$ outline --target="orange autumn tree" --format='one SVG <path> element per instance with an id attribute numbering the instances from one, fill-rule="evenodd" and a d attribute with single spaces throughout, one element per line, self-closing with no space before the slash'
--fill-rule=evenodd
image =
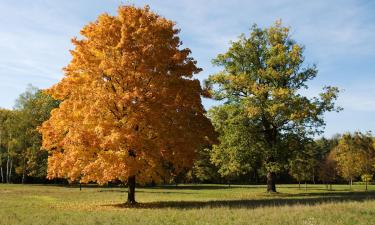
<path id="1" fill-rule="evenodd" d="M 214 137 L 213 127 L 206 117 L 200 98 L 202 91 L 199 81 L 192 76 L 202 70 L 196 66 L 196 62 L 190 55 L 190 50 L 186 48 L 180 50 L 181 42 L 178 36 L 179 30 L 175 28 L 175 23 L 152 12 L 149 7 L 137 8 L 130 6 L 119 6 L 117 17 L 106 14 L 100 15 L 96 21 L 85 26 L 81 31 L 82 39 L 73 38 L 75 49 L 71 51 L 72 61 L 64 70 L 65 76 L 60 82 L 46 91 L 54 97 L 62 101 L 59 108 L 53 110 L 51 118 L 43 124 L 40 130 L 43 136 L 43 147 L 49 151 L 48 168 L 48 178 L 64 178 L 85 183 L 92 181 L 102 184 L 118 180 L 128 183 L 129 189 L 127 202 L 131 204 L 135 203 L 135 183 L 159 182 L 170 175 L 171 171 L 176 174 L 183 169 L 191 167 L 193 163 L 196 149 L 212 141 Z"/>

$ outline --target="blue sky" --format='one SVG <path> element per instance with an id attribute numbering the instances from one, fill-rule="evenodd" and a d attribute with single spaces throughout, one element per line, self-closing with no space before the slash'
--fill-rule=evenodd
<path id="1" fill-rule="evenodd" d="M 69 39 L 78 35 L 80 29 L 89 22 L 95 20 L 98 15 L 104 12 L 115 14 L 119 4 L 123 3 L 141 6 L 148 4 L 152 10 L 176 22 L 181 31 L 180 35 L 185 47 L 190 47 L 200 67 L 205 70 L 196 77 L 202 79 L 221 69 L 211 66 L 211 59 L 228 48 L 230 40 L 234 40 L 242 33 L 248 33 L 251 25 L 255 23 L 262 27 L 271 25 L 276 19 L 282 19 L 283 23 L 291 27 L 294 39 L 306 46 L 305 56 L 307 63 L 317 64 L 319 71 L 318 77 L 310 83 L 310 88 L 305 92 L 309 96 L 315 96 L 324 85 L 338 86 L 343 90 L 338 101 L 339 105 L 345 108 L 343 112 L 326 114 L 327 123 L 325 137 L 348 131 L 366 131 L 375 130 L 375 1 L 355 0 L 319 0 L 311 1 L 289 0 L 269 0 L 265 1 L 247 0 L 216 1 L 212 0 L 201 1 L 191 0 L 128 1 L 112 0 L 67 0 L 63 1 L 37 0 L 0 0 L 0 107 L 12 108 L 18 95 L 23 92 L 29 83 L 40 88 L 46 88 L 62 79 L 62 68 L 70 62 L 69 50 L 72 46 Z M 209 108 L 213 103 L 204 99 L 205 108 Z"/>

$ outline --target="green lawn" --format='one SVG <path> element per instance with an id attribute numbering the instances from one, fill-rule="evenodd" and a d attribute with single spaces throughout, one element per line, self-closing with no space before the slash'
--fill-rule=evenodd
<path id="1" fill-rule="evenodd" d="M 227 187 L 220 185 L 183 185 L 175 187 L 138 188 L 136 194 L 137 201 L 141 203 L 137 208 L 127 208 L 122 204 L 126 197 L 125 189 L 117 188 L 99 188 L 91 187 L 83 188 L 81 192 L 79 188 L 69 187 L 34 185 L 10 185 L 0 184 L 0 224 L 88 224 L 128 224 L 132 225 L 141 224 L 154 225 L 167 224 L 257 224 L 289 224 L 293 225 L 338 224 L 362 224 L 375 225 L 375 187 L 370 186 L 369 191 L 365 193 L 363 185 L 355 185 L 351 193 L 346 185 L 333 185 L 333 191 L 326 191 L 324 185 L 309 185 L 308 190 L 299 190 L 297 185 L 279 185 L 277 194 L 265 194 L 265 186 L 248 185 Z"/>

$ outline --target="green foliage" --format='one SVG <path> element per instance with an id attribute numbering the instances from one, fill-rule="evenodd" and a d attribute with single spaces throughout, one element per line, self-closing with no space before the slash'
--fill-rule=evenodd
<path id="1" fill-rule="evenodd" d="M 255 169 L 259 162 L 260 153 L 259 149 L 263 148 L 262 143 L 255 139 L 258 137 L 253 133 L 254 131 L 248 118 L 244 115 L 244 111 L 241 109 L 241 105 L 228 104 L 221 106 L 212 108 L 208 113 L 214 126 L 219 134 L 219 145 L 214 145 L 211 154 L 211 160 L 219 169 L 218 171 L 222 177 L 230 179 L 239 175 L 248 173 Z"/>
<path id="2" fill-rule="evenodd" d="M 221 174 L 237 173 L 245 168 L 250 168 L 253 164 L 253 153 L 257 151 L 265 169 L 269 172 L 276 172 L 283 169 L 292 155 L 293 150 L 303 150 L 289 147 L 295 142 L 302 142 L 313 135 L 322 131 L 322 127 L 325 125 L 323 116 L 326 111 L 340 111 L 341 109 L 334 104 L 339 92 L 338 88 L 329 86 L 325 87 L 318 97 L 308 98 L 300 94 L 300 90 L 307 87 L 306 83 L 317 75 L 317 70 L 315 66 L 305 66 L 303 54 L 303 46 L 297 43 L 290 37 L 289 28 L 283 26 L 278 20 L 273 27 L 262 29 L 254 25 L 251 30 L 250 36 L 241 35 L 238 40 L 234 41 L 226 53 L 218 55 L 213 61 L 214 64 L 224 68 L 221 72 L 209 76 L 205 83 L 208 95 L 214 99 L 225 101 L 224 105 L 216 107 L 210 112 L 214 125 L 221 135 L 220 144 L 215 146 L 213 161 L 220 165 Z M 249 153 L 244 153 L 246 148 Z"/>
<path id="3" fill-rule="evenodd" d="M 373 179 L 373 175 L 371 174 L 364 174 L 361 176 L 361 180 L 364 182 L 368 183 L 372 181 Z"/>
<path id="4" fill-rule="evenodd" d="M 220 180 L 220 176 L 218 170 L 218 168 L 211 162 L 211 158 L 210 154 L 211 150 L 208 146 L 207 148 L 202 148 L 198 150 L 197 158 L 191 171 L 190 170 L 190 175 L 191 177 L 190 181 L 208 182 L 212 183 L 219 182 Z"/>
<path id="5" fill-rule="evenodd" d="M 26 172 L 29 176 L 45 178 L 46 174 L 48 153 L 41 148 L 41 136 L 37 129 L 42 123 L 50 117 L 50 112 L 59 105 L 59 101 L 55 100 L 50 96 L 45 94 L 37 88 L 30 85 L 25 92 L 20 95 L 16 102 L 15 110 L 19 112 L 19 118 L 20 122 L 19 124 L 20 134 L 17 138 L 22 145 L 22 149 L 20 153 L 20 158 L 22 158 L 22 172 Z"/>
<path id="6" fill-rule="evenodd" d="M 6 176 L 6 179 L 1 181 L 11 182 L 13 181 L 12 176 L 13 172 L 22 177 L 22 183 L 27 175 L 30 176 L 43 178 L 46 176 L 47 156 L 47 152 L 41 149 L 41 136 L 36 129 L 40 126 L 42 122 L 49 118 L 51 110 L 58 106 L 59 102 L 53 99 L 49 96 L 45 94 L 40 90 L 30 85 L 25 92 L 21 94 L 17 100 L 14 110 L 10 110 L 0 109 L 0 167 L 2 168 L 3 172 L 2 176 Z"/>
<path id="7" fill-rule="evenodd" d="M 292 176 L 299 182 L 304 181 L 309 181 L 313 175 L 313 166 L 314 166 L 309 159 L 310 158 L 301 157 L 299 157 L 291 161 L 290 162 L 290 169 L 289 171 Z"/>
<path id="8" fill-rule="evenodd" d="M 8 182 L 6 183 L 12 182 L 12 173 L 15 167 L 14 165 L 15 159 L 20 148 L 21 144 L 17 138 L 20 133 L 19 118 L 19 112 L 15 111 L 7 110 L 0 110 L 0 166 L 0 170 L 1 182 Z"/>

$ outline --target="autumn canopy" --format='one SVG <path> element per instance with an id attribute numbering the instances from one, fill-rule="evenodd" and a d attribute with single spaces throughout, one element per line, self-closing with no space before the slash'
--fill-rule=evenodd
<path id="1" fill-rule="evenodd" d="M 49 151 L 48 170 L 48 178 L 67 178 L 72 181 L 88 182 L 93 181 L 101 184 L 116 180 L 135 183 L 135 176 L 138 183 L 157 182 L 171 174 L 176 174 L 183 168 L 192 166 L 196 149 L 212 141 L 214 134 L 210 121 L 205 117 L 200 97 L 202 91 L 199 81 L 191 77 L 200 71 L 194 59 L 189 57 L 190 49 L 180 49 L 181 43 L 174 23 L 150 11 L 148 7 L 140 8 L 129 6 L 120 6 L 116 17 L 104 13 L 96 21 L 85 26 L 81 31 L 82 39 L 72 39 L 75 49 L 71 51 L 72 59 L 69 65 L 64 69 L 65 73 L 64 79 L 46 91 L 54 97 L 62 101 L 59 108 L 53 110 L 51 118 L 43 124 L 40 130 L 43 135 L 43 147 Z"/>

